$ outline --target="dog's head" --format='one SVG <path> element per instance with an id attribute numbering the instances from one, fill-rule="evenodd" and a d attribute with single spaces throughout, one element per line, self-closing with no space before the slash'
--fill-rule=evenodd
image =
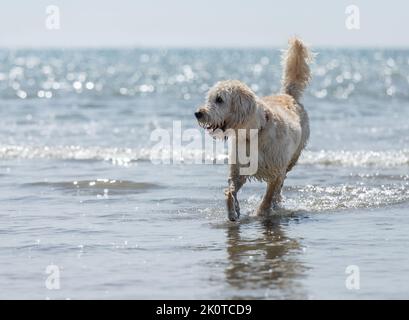
<path id="1" fill-rule="evenodd" d="M 235 129 L 239 128 L 245 124 L 256 109 L 256 97 L 252 90 L 240 81 L 232 80 L 217 82 L 214 87 L 209 90 L 207 97 L 206 103 L 195 112 L 195 116 L 197 119 L 200 126 L 206 129 L 213 131 L 218 129 L 224 131 L 228 129 Z"/>

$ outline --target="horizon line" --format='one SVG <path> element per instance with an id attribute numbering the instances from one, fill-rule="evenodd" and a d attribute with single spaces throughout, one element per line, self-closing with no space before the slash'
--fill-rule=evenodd
<path id="1" fill-rule="evenodd" d="M 48 50 L 125 50 L 123 49 L 131 50 L 140 49 L 171 50 L 181 50 L 185 49 L 196 50 L 218 50 L 222 49 L 231 50 L 258 50 L 275 49 L 279 50 L 287 48 L 287 44 L 281 46 L 277 45 L 270 46 L 264 45 L 259 45 L 255 46 L 251 45 L 229 45 L 225 46 L 213 45 L 140 45 L 90 45 L 86 46 L 80 45 L 63 46 L 47 45 L 41 46 L 18 45 L 8 46 L 0 45 L 0 50 L 31 50 L 35 51 Z M 354 49 L 357 50 L 377 50 L 381 49 L 392 50 L 409 50 L 409 45 L 388 45 L 384 46 L 380 45 L 319 45 L 315 46 L 308 44 L 310 48 L 314 48 L 324 50 Z"/>

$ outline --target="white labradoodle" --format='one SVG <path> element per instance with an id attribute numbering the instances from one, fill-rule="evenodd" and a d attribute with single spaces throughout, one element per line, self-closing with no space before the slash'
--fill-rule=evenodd
<path id="1" fill-rule="evenodd" d="M 259 215 L 269 212 L 272 206 L 276 206 L 281 200 L 281 191 L 286 174 L 293 168 L 306 144 L 309 137 L 309 122 L 307 113 L 299 100 L 310 79 L 310 70 L 308 64 L 312 59 L 311 53 L 301 40 L 294 38 L 289 41 L 289 48 L 283 56 L 282 64 L 284 69 L 282 81 L 282 94 L 263 97 L 257 97 L 253 91 L 242 82 L 235 80 L 230 80 L 218 82 L 209 91 L 205 105 L 199 108 L 195 114 L 200 126 L 212 130 L 219 129 L 223 131 L 230 129 L 236 132 L 240 129 L 258 129 L 258 163 L 257 172 L 251 176 L 240 175 L 240 164 L 230 164 L 229 187 L 226 191 L 228 218 L 233 221 L 239 218 L 240 212 L 237 194 L 239 190 L 248 179 L 253 178 L 267 182 L 267 190 L 257 211 Z"/>

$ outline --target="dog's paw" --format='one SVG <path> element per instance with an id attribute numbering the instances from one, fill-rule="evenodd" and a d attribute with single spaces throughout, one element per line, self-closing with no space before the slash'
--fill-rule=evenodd
<path id="1" fill-rule="evenodd" d="M 261 206 L 257 208 L 256 212 L 256 216 L 260 216 L 261 217 L 270 215 L 272 213 L 272 209 L 271 207 L 267 207 Z"/>
<path id="2" fill-rule="evenodd" d="M 236 196 L 231 192 L 225 190 L 226 197 L 226 201 L 228 214 L 228 219 L 231 221 L 237 221 L 240 217 L 240 210 L 239 203 Z"/>

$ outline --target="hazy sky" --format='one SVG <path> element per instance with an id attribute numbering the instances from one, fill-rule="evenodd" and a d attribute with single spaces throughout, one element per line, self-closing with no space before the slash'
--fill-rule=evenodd
<path id="1" fill-rule="evenodd" d="M 409 0 L 378 1 L 370 0 L 308 0 L 284 0 L 280 1 L 268 0 L 109 0 L 0 0 L 0 47 L 26 47 L 115 46 L 269 46 L 282 46 L 290 35 L 297 34 L 314 46 L 384 46 L 409 47 Z M 351 4 L 359 6 L 361 30 L 348 30 L 345 26 L 346 13 L 345 8 Z M 45 26 L 46 15 L 45 8 L 49 5 L 57 5 L 60 9 L 60 30 L 47 30 Z"/>

